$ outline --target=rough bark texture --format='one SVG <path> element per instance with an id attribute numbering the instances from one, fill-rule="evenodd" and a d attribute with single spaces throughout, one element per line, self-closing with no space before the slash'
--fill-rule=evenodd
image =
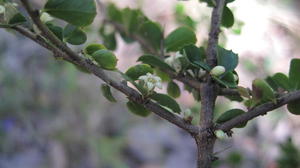
<path id="1" fill-rule="evenodd" d="M 195 136 L 198 151 L 198 155 L 197 168 L 210 168 L 214 159 L 213 152 L 215 140 L 216 139 L 213 132 L 214 128 L 213 120 L 214 116 L 214 112 L 215 102 L 217 95 L 217 87 L 210 75 L 207 75 L 205 81 L 201 85 L 201 100 L 200 123 L 200 128 L 206 130 L 204 133 L 201 133 L 197 136 Z M 207 62 L 211 68 L 217 65 L 217 51 L 221 20 L 224 4 L 224 0 L 216 0 L 216 5 L 213 10 L 212 15 L 211 21 L 211 25 L 208 44 L 206 52 Z"/>

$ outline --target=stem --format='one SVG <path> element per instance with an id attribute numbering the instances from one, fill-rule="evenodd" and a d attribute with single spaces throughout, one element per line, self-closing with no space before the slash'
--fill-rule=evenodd
<path id="1" fill-rule="evenodd" d="M 212 161 L 214 160 L 213 151 L 216 138 L 213 133 L 214 127 L 213 119 L 214 115 L 214 108 L 216 99 L 218 94 L 218 90 L 217 86 L 209 74 L 207 74 L 205 81 L 200 86 L 201 103 L 200 122 L 200 128 L 206 130 L 206 131 L 195 136 L 198 151 L 198 155 L 197 168 L 211 168 Z M 211 25 L 209 36 L 208 44 L 206 52 L 207 58 L 207 62 L 210 67 L 213 67 L 217 65 L 217 48 L 220 30 L 221 21 L 225 0 L 216 0 L 216 4 L 217 3 L 212 12 Z"/>

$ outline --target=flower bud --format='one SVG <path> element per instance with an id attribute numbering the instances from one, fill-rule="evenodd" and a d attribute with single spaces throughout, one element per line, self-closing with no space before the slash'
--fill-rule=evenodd
<path id="1" fill-rule="evenodd" d="M 41 16 L 40 15 L 40 20 L 44 23 L 48 22 L 53 20 L 53 16 L 52 18 L 47 12 L 43 12 Z"/>
<path id="2" fill-rule="evenodd" d="M 222 75 L 225 71 L 225 68 L 222 66 L 215 66 L 210 72 L 210 74 L 214 76 L 218 76 Z"/>
<path id="3" fill-rule="evenodd" d="M 235 73 L 234 75 L 234 80 L 236 83 L 239 79 L 239 78 Z"/>
<path id="4" fill-rule="evenodd" d="M 226 133 L 221 130 L 218 130 L 214 132 L 217 138 L 220 139 L 225 139 L 227 137 Z"/>

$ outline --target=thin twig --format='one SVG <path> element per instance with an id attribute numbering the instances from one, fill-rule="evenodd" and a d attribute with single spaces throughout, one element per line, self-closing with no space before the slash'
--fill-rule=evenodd
<path id="1" fill-rule="evenodd" d="M 289 93 L 277 99 L 277 103 L 268 102 L 258 106 L 250 110 L 244 114 L 238 116 L 224 123 L 217 127 L 217 128 L 226 132 L 229 131 L 236 126 L 242 123 L 244 123 L 257 117 L 261 115 L 264 115 L 271 111 L 287 104 L 294 101 L 299 100 L 300 100 L 300 91 L 296 91 Z"/>

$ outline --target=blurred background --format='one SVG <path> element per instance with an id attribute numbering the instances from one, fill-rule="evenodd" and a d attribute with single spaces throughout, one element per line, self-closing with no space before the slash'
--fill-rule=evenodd
<path id="1" fill-rule="evenodd" d="M 33 42 L 12 31 L 0 29 L 0 168 L 192 168 L 196 166 L 196 146 L 192 138 L 183 131 L 153 115 L 147 118 L 142 118 L 129 113 L 125 105 L 126 100 L 124 96 L 113 90 L 114 95 L 118 98 L 118 103 L 111 103 L 101 96 L 100 85 L 102 81 L 93 76 L 85 74 L 75 69 L 73 65 L 54 59 L 50 53 Z M 235 13 L 235 25 L 230 29 L 223 29 L 220 40 L 221 44 L 239 54 L 240 63 L 237 70 L 240 77 L 240 86 L 250 87 L 253 79 L 258 77 L 263 78 L 276 72 L 288 72 L 290 59 L 300 57 L 300 29 L 299 12 L 300 2 L 296 0 L 257 0 L 247 1 L 238 0 L 228 5 Z M 220 168 L 300 168 L 300 117 L 287 113 L 284 107 L 250 122 L 245 129 L 234 129 L 234 138 L 217 141 L 215 150 L 219 160 L 214 166 Z M 204 45 L 207 40 L 211 9 L 196 0 L 185 1 L 167 0 L 107 0 L 102 3 L 112 2 L 121 8 L 129 7 L 142 9 L 149 18 L 158 22 L 164 27 L 167 34 L 182 24 L 191 24 L 197 32 L 198 45 Z M 117 47 L 115 51 L 120 61 L 118 67 L 124 71 L 143 53 L 138 43 L 127 43 L 117 34 Z M 199 105 L 188 92 L 182 90 L 182 95 L 177 101 L 181 103 L 182 109 L 191 108 L 194 113 L 199 111 Z M 231 108 L 246 108 L 236 103 L 220 98 L 217 105 L 216 116 Z M 101 13 L 93 25 L 89 29 L 89 42 L 96 42 L 101 43 L 103 39 L 98 36 Z M 36 4 L 42 6 L 45 1 L 36 1 Z M 82 46 L 72 48 L 81 50 Z"/>

